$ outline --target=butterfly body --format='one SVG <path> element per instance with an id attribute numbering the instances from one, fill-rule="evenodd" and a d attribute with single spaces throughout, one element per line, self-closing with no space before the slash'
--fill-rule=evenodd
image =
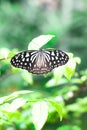
<path id="1" fill-rule="evenodd" d="M 12 56 L 11 63 L 14 67 L 25 69 L 32 73 L 37 74 L 44 74 L 49 72 L 55 68 L 62 65 L 66 64 L 69 58 L 67 54 L 65 52 L 58 50 L 29 50 L 19 53 L 13 57 Z"/>

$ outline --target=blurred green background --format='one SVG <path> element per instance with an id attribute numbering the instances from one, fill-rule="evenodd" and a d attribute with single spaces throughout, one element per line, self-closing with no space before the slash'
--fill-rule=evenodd
<path id="1" fill-rule="evenodd" d="M 87 10 L 87 0 L 0 0 L 0 130 L 87 130 L 87 70 Z M 13 55 L 21 51 L 28 49 L 28 45 L 31 40 L 36 37 L 43 35 L 55 35 L 55 37 L 42 47 L 43 49 L 50 48 L 60 49 L 69 53 L 70 59 L 69 63 L 65 66 L 55 69 L 50 73 L 46 75 L 35 75 L 31 74 L 24 70 L 17 69 L 12 67 L 10 63 L 10 60 Z"/>

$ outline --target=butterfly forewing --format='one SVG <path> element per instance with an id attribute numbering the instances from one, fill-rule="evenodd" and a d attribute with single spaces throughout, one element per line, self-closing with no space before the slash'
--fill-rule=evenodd
<path id="1" fill-rule="evenodd" d="M 32 73 L 37 74 L 42 74 L 50 72 L 50 71 L 56 67 L 61 66 L 67 63 L 68 59 L 69 59 L 68 55 L 64 52 L 59 50 L 38 50 L 40 51 L 33 50 L 29 50 L 27 51 L 26 51 L 19 53 L 12 58 L 11 60 L 11 64 L 16 67 L 19 68 L 25 69 Z"/>
<path id="2" fill-rule="evenodd" d="M 53 68 L 64 65 L 65 64 L 66 64 L 69 58 L 67 54 L 64 52 L 60 50 L 56 50 L 52 51 L 54 50 L 49 50 L 49 52 L 47 51 L 44 52 L 49 56 L 49 66 Z"/>
<path id="3" fill-rule="evenodd" d="M 19 53 L 13 57 L 12 56 L 11 63 L 14 67 L 25 69 L 28 70 L 32 69 L 33 64 L 34 60 L 32 60 L 34 59 L 34 55 L 35 55 L 37 51 L 32 50 L 30 51 L 26 51 Z M 33 57 L 33 59 L 31 58 Z M 32 63 L 32 61 L 33 61 L 33 62 Z"/>

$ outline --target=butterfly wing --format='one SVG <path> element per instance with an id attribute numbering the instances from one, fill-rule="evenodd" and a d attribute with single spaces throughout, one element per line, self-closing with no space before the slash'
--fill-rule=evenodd
<path id="1" fill-rule="evenodd" d="M 11 63 L 14 67 L 25 69 L 28 70 L 28 71 L 32 69 L 33 65 L 32 59 L 35 60 L 35 58 L 34 57 L 37 52 L 36 50 L 27 50 L 29 51 L 25 51 L 17 54 L 13 57 L 12 56 Z"/>
<path id="2" fill-rule="evenodd" d="M 69 59 L 68 55 L 64 52 L 59 50 L 44 50 L 46 51 L 42 50 L 37 51 L 35 50 L 29 50 L 19 53 L 13 57 L 12 56 L 11 63 L 14 67 L 25 69 L 32 73 L 37 74 L 44 74 L 49 72 L 56 67 L 61 66 L 67 63 L 68 59 Z"/>
<path id="3" fill-rule="evenodd" d="M 60 50 L 50 50 L 48 51 L 49 50 L 45 51 L 46 55 L 48 55 L 48 60 L 49 58 L 48 62 L 49 60 L 48 66 L 49 64 L 49 67 L 53 69 L 59 66 L 65 65 L 68 61 L 69 60 L 69 56 L 64 52 Z"/>

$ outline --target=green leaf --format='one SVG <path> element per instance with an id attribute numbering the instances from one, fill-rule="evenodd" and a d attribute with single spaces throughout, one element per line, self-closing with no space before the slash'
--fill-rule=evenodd
<path id="1" fill-rule="evenodd" d="M 1 50 L 0 48 L 0 60 L 7 59 L 8 57 L 8 55 L 10 51 L 6 48 L 2 48 Z"/>
<path id="2" fill-rule="evenodd" d="M 23 106 L 26 102 L 26 100 L 22 98 L 18 98 L 14 100 L 13 99 L 12 103 L 5 103 L 5 104 L 1 106 L 0 110 L 3 110 L 9 112 L 14 112 L 19 108 Z"/>
<path id="3" fill-rule="evenodd" d="M 28 50 L 38 50 L 39 49 L 49 41 L 55 36 L 53 35 L 41 35 L 35 38 L 30 42 L 28 46 Z"/>
<path id="4" fill-rule="evenodd" d="M 51 105 L 55 108 L 59 115 L 60 119 L 61 122 L 62 120 L 63 114 L 63 110 L 62 105 L 58 102 L 52 100 L 48 100 Z"/>
<path id="5" fill-rule="evenodd" d="M 44 85 L 47 87 L 52 87 L 58 85 L 60 80 L 64 73 L 65 68 L 64 67 L 66 66 L 61 66 L 59 67 L 54 69 L 53 71 L 53 75 L 52 79 L 51 79 Z"/>
<path id="6" fill-rule="evenodd" d="M 12 57 L 18 53 L 19 52 L 18 49 L 13 49 L 11 52 L 10 50 L 8 56 L 11 57 Z"/>
<path id="7" fill-rule="evenodd" d="M 69 61 L 68 62 L 65 66 L 64 76 L 68 79 L 70 80 L 73 75 L 74 75 L 76 68 L 76 63 L 80 63 L 80 58 L 73 58 L 73 54 L 71 53 L 67 54 L 69 55 Z"/>
<path id="8" fill-rule="evenodd" d="M 17 91 L 7 96 L 5 96 L 1 98 L 0 99 L 0 104 L 4 104 L 2 103 L 7 102 L 19 96 L 20 95 L 30 93 L 33 91 L 25 90 L 21 90 L 23 91 Z"/>
<path id="9" fill-rule="evenodd" d="M 74 75 L 76 67 L 76 62 L 73 57 L 73 54 L 71 52 L 69 55 L 69 60 L 67 64 L 65 66 L 64 76 L 68 79 L 70 80 L 73 75 Z"/>
<path id="10" fill-rule="evenodd" d="M 53 75 L 55 80 L 55 85 L 58 85 L 59 83 L 60 78 L 61 79 L 64 74 L 65 66 L 61 66 L 57 68 L 56 67 L 53 71 Z"/>
<path id="11" fill-rule="evenodd" d="M 41 130 L 41 129 L 45 123 L 47 119 L 48 115 L 48 107 L 47 102 L 43 101 L 42 101 L 35 103 L 32 110 L 32 122 L 34 123 L 36 130 Z"/>
<path id="12" fill-rule="evenodd" d="M 26 71 L 25 70 L 22 74 L 22 76 L 25 81 L 26 82 L 30 84 L 31 85 L 33 85 L 33 78 L 32 74 Z"/>
<path id="13" fill-rule="evenodd" d="M 56 129 L 59 130 L 81 130 L 81 128 L 77 126 L 73 125 L 66 125 L 62 126 Z"/>
<path id="14" fill-rule="evenodd" d="M 87 112 L 87 97 L 79 99 L 77 99 L 76 103 L 71 104 L 66 106 L 66 110 L 69 111 L 77 112 L 76 113 L 76 114 L 80 113 L 84 113 Z"/>
<path id="15" fill-rule="evenodd" d="M 51 78 L 53 79 L 51 79 L 44 85 L 48 88 L 49 87 L 54 87 L 52 86 L 56 85 L 56 83 L 55 79 Z"/>

